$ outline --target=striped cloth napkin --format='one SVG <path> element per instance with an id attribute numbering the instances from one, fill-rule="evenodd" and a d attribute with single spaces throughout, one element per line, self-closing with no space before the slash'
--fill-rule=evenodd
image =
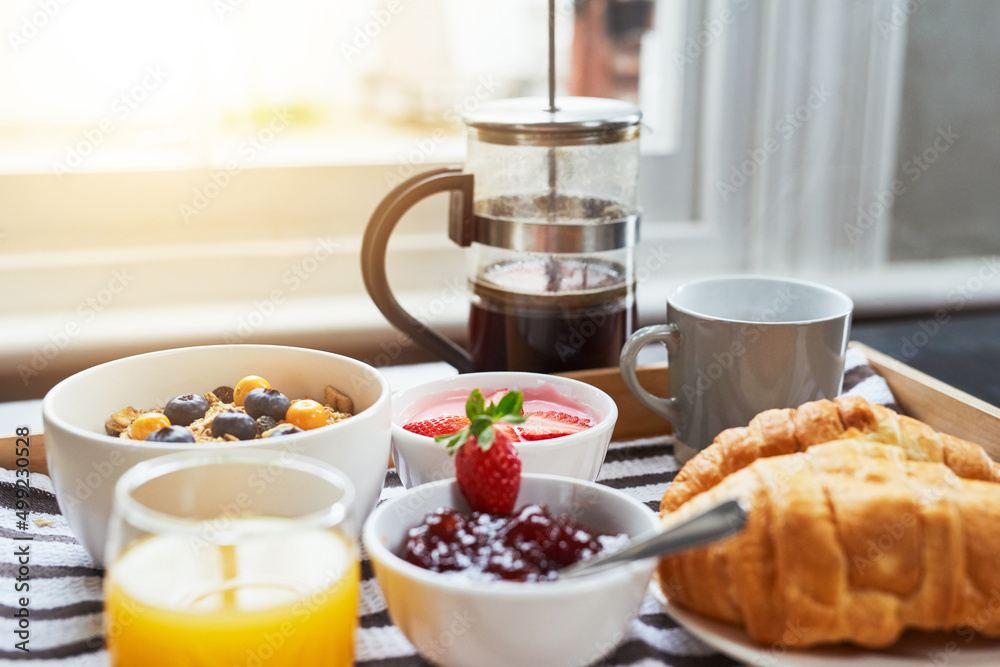
<path id="1" fill-rule="evenodd" d="M 30 514 L 27 529 L 17 529 L 14 471 L 0 470 L 0 662 L 28 659 L 33 667 L 105 667 L 110 662 L 101 637 L 102 595 L 102 570 L 76 541 L 58 508 L 50 479 L 43 474 L 31 473 Z M 694 638 L 665 613 L 660 603 L 649 593 L 622 641 L 598 665 L 719 667 L 739 664 Z M 632 495 L 657 512 L 661 495 L 678 470 L 670 436 L 612 443 L 598 481 Z M 382 594 L 368 561 L 363 559 L 359 626 L 356 637 L 356 661 L 362 667 L 396 667 L 431 664 L 422 659 L 389 617 Z M 845 371 L 844 392 L 894 407 L 894 399 L 885 381 L 875 374 L 860 351 L 849 350 Z M 29 597 L 29 652 L 16 649 L 20 595 Z M 29 593 L 17 592 L 19 569 L 17 551 L 27 545 L 30 554 Z M 392 498 L 405 491 L 394 469 L 387 473 L 382 499 Z"/>

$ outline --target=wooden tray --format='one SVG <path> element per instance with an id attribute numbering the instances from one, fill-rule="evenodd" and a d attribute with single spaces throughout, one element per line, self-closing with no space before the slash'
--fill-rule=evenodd
<path id="1" fill-rule="evenodd" d="M 885 379 L 900 407 L 906 414 L 921 420 L 940 431 L 980 444 L 994 460 L 1000 460 L 1000 409 L 860 343 L 852 342 L 851 347 L 859 349 L 867 358 L 874 371 Z M 626 386 L 617 367 L 567 373 L 563 375 L 594 385 L 609 394 L 619 406 L 619 416 L 612 438 L 617 441 L 664 435 L 671 432 L 670 423 L 638 402 Z M 668 365 L 664 363 L 639 368 L 636 373 L 640 383 L 652 392 L 663 395 L 667 386 Z M 47 473 L 43 432 L 30 434 L 30 471 Z M 0 468 L 13 469 L 16 465 L 15 449 L 16 437 L 12 435 L 0 436 Z"/>
<path id="2" fill-rule="evenodd" d="M 850 346 L 859 350 L 865 355 L 874 371 L 885 379 L 903 412 L 928 424 L 937 430 L 980 444 L 994 460 L 1000 461 L 1000 409 L 858 342 L 852 342 Z M 615 441 L 662 435 L 671 431 L 669 422 L 655 415 L 637 401 L 625 385 L 618 369 L 610 368 L 564 374 L 603 389 L 615 400 L 619 408 L 619 415 L 613 437 Z M 667 385 L 667 363 L 639 368 L 637 374 L 642 385 L 654 393 L 664 396 Z"/>

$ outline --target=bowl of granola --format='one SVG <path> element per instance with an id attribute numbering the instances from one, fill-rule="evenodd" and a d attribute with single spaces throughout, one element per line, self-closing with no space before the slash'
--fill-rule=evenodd
<path id="1" fill-rule="evenodd" d="M 222 345 L 174 349 L 128 357 L 99 365 L 65 379 L 48 392 L 43 402 L 43 418 L 49 471 L 60 507 L 73 531 L 95 559 L 102 562 L 113 487 L 123 472 L 137 463 L 164 454 L 193 449 L 266 448 L 317 458 L 342 470 L 356 487 L 355 520 L 359 527 L 378 501 L 390 452 L 390 391 L 387 381 L 374 367 L 341 355 L 309 349 L 263 345 Z M 263 468 L 258 475 L 260 485 L 266 485 L 274 473 Z M 233 513 L 240 512 L 240 498 L 233 498 Z"/>

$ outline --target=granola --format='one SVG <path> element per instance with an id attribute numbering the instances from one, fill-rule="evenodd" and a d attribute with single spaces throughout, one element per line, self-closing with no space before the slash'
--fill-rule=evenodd
<path id="1" fill-rule="evenodd" d="M 289 407 L 285 417 L 263 414 L 255 418 L 247 412 L 246 405 L 237 405 L 233 389 L 224 385 L 201 395 L 209 406 L 202 416 L 182 425 L 189 431 L 195 443 L 222 443 L 241 440 L 231 433 L 213 433 L 213 420 L 221 413 L 231 411 L 247 414 L 256 423 L 254 439 L 282 435 L 284 431 L 296 432 L 336 423 L 352 416 L 354 409 L 353 400 L 329 384 L 323 391 L 323 402 L 319 403 L 308 397 L 289 401 L 279 392 L 272 390 L 267 382 L 256 376 L 247 376 L 259 380 L 273 396 L 280 396 Z M 142 435 L 137 438 L 132 425 L 142 416 L 164 415 L 165 407 L 156 407 L 139 410 L 130 405 L 112 414 L 105 423 L 106 434 L 125 439 L 145 439 Z M 301 407 L 314 410 L 308 423 L 292 414 Z M 202 400 L 192 395 L 183 395 L 172 400 L 186 398 L 193 402 Z M 165 415 L 161 421 L 169 423 Z M 246 392 L 236 391 L 242 397 Z"/>

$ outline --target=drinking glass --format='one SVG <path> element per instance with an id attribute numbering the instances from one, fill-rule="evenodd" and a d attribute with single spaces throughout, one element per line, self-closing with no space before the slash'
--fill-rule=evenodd
<path id="1" fill-rule="evenodd" d="M 107 551 L 105 634 L 112 665 L 176 666 L 226 665 L 307 666 L 352 664 L 360 572 L 356 530 L 351 518 L 354 487 L 342 472 L 320 461 L 283 452 L 260 450 L 230 450 L 224 453 L 189 451 L 148 460 L 127 471 L 116 484 Z"/>

